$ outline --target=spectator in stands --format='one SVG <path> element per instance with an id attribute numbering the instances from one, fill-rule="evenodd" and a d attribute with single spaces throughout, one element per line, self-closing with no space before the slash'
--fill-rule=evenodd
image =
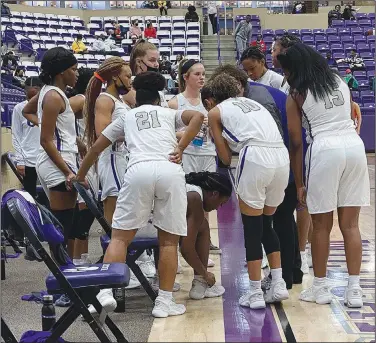
<path id="1" fill-rule="evenodd" d="M 138 39 L 142 38 L 142 31 L 140 27 L 139 28 L 138 20 L 134 20 L 131 27 L 129 31 L 129 36 L 132 40 L 134 39 L 138 40 Z"/>
<path id="2" fill-rule="evenodd" d="M 16 56 L 15 56 L 13 51 L 8 51 L 2 58 L 2 67 L 6 69 L 7 70 L 14 70 L 16 69 L 18 65 L 18 61 Z"/>
<path id="3" fill-rule="evenodd" d="M 328 13 L 328 26 L 330 27 L 332 23 L 332 20 L 338 20 L 342 19 L 341 8 L 341 6 L 340 5 L 336 5 L 332 11 L 331 9 Z"/>
<path id="4" fill-rule="evenodd" d="M 160 11 L 160 15 L 162 16 L 163 14 L 163 10 L 164 12 L 166 17 L 168 15 L 167 8 L 167 2 L 165 1 L 158 1 L 158 7 Z"/>
<path id="5" fill-rule="evenodd" d="M 174 61 L 171 67 L 172 71 L 176 73 L 178 72 L 178 68 L 180 63 L 183 59 L 183 56 L 179 54 L 176 57 L 175 63 Z"/>
<path id="6" fill-rule="evenodd" d="M 283 76 L 273 71 L 268 69 L 265 56 L 257 47 L 248 47 L 243 53 L 240 60 L 244 69 L 248 75 L 253 81 L 279 89 L 281 88 L 283 80 Z"/>
<path id="7" fill-rule="evenodd" d="M 332 56 L 332 54 L 330 51 L 326 53 L 326 59 L 328 64 L 330 68 L 334 69 L 338 69 L 337 62 Z"/>
<path id="8" fill-rule="evenodd" d="M 245 20 L 242 20 L 238 25 L 234 33 L 235 39 L 238 58 L 239 59 L 240 59 L 245 49 L 247 48 L 249 40 L 249 37 L 251 33 L 252 29 L 252 25 L 250 24 L 251 20 L 251 16 L 247 15 Z"/>
<path id="9" fill-rule="evenodd" d="M 218 2 L 214 1 L 208 1 L 207 6 L 207 14 L 208 12 L 210 22 L 211 22 L 213 34 L 217 34 L 217 10 Z"/>
<path id="10" fill-rule="evenodd" d="M 3 1 L 1 1 L 1 17 L 11 17 L 11 12 L 9 8 L 5 2 Z"/>
<path id="11" fill-rule="evenodd" d="M 154 38 L 155 40 L 156 36 L 156 30 L 153 26 L 152 22 L 148 22 L 147 24 L 147 28 L 144 31 L 144 37 L 150 39 L 150 38 Z"/>
<path id="12" fill-rule="evenodd" d="M 159 69 L 162 74 L 170 74 L 171 72 L 171 62 L 169 60 L 167 55 L 162 55 L 162 60 L 160 64 Z"/>
<path id="13" fill-rule="evenodd" d="M 188 22 L 197 22 L 199 21 L 199 17 L 196 11 L 196 10 L 195 6 L 191 5 L 188 7 L 188 11 L 185 16 L 185 21 Z"/>
<path id="14" fill-rule="evenodd" d="M 124 37 L 124 32 L 121 27 L 116 21 L 112 22 L 113 27 L 113 31 L 112 35 L 115 40 L 115 41 L 119 45 Z"/>
<path id="15" fill-rule="evenodd" d="M 257 35 L 257 39 L 251 42 L 251 46 L 254 46 L 260 49 L 262 53 L 266 54 L 266 45 L 263 39 L 262 35 Z"/>
<path id="16" fill-rule="evenodd" d="M 304 2 L 299 1 L 295 3 L 292 11 L 292 14 L 302 14 L 306 13 L 306 6 Z"/>
<path id="17" fill-rule="evenodd" d="M 83 38 L 82 34 L 77 34 L 76 39 L 72 44 L 72 49 L 75 54 L 83 54 L 87 52 L 88 50 L 86 46 L 82 40 Z"/>
<path id="18" fill-rule="evenodd" d="M 17 67 L 12 79 L 12 84 L 18 87 L 23 88 L 25 87 L 25 83 L 26 79 L 25 72 L 23 68 Z"/>
<path id="19" fill-rule="evenodd" d="M 18 172 L 23 178 L 23 184 L 25 191 L 26 191 L 35 198 L 36 197 L 37 175 L 35 167 L 40 145 L 40 130 L 39 126 L 33 124 L 23 117 L 22 112 L 28 101 L 38 93 L 43 86 L 43 84 L 39 78 L 40 77 L 31 77 L 25 80 L 25 88 L 26 100 L 16 105 L 13 110 L 12 119 L 12 143 L 15 150 L 16 167 Z"/>
<path id="20" fill-rule="evenodd" d="M 346 82 L 351 90 L 357 90 L 359 85 L 358 82 L 352 73 L 350 69 L 347 69 L 346 71 L 346 75 L 344 77 L 345 82 Z"/>
<path id="21" fill-rule="evenodd" d="M 104 34 L 102 34 L 93 42 L 92 47 L 94 51 L 102 53 L 104 55 L 120 56 L 120 52 L 113 50 L 117 48 L 117 46 L 111 36 L 106 37 Z"/>
<path id="22" fill-rule="evenodd" d="M 342 16 L 344 20 L 356 20 L 356 15 L 355 17 L 356 11 L 356 10 L 352 8 L 352 6 L 351 4 L 347 4 L 343 12 Z"/>
<path id="23" fill-rule="evenodd" d="M 352 72 L 359 70 L 365 70 L 365 65 L 363 60 L 357 53 L 355 49 L 354 48 L 351 52 L 350 57 L 343 59 L 341 59 L 337 60 L 337 63 L 348 63 L 349 66 Z"/>

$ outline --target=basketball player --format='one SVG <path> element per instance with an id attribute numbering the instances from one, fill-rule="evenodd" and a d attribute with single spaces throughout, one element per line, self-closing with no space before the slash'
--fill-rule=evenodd
<path id="1" fill-rule="evenodd" d="M 35 167 L 37 157 L 40 145 L 40 128 L 23 117 L 22 112 L 28 101 L 38 93 L 43 86 L 43 84 L 39 78 L 40 77 L 28 77 L 25 82 L 25 88 L 26 100 L 16 105 L 13 110 L 12 117 L 12 143 L 15 150 L 16 167 L 18 172 L 22 175 L 24 189 L 35 198 L 36 196 L 37 175 Z"/>
<path id="2" fill-rule="evenodd" d="M 215 143 L 218 156 L 226 166 L 231 164 L 231 151 L 239 152 L 239 161 L 236 173 L 236 185 L 243 222 L 246 253 L 250 283 L 250 292 L 242 296 L 239 301 L 240 305 L 256 309 L 261 309 L 266 307 L 265 303 L 281 301 L 289 297 L 285 282 L 282 277 L 279 241 L 275 232 L 272 227 L 272 217 L 278 205 L 282 203 L 289 176 L 289 160 L 288 153 L 276 123 L 271 114 L 260 104 L 252 100 L 238 96 L 240 92 L 238 83 L 233 77 L 224 74 L 216 77 L 209 85 L 204 87 L 202 91 L 202 100 L 208 111 L 209 124 Z M 262 248 L 261 243 L 263 243 L 270 264 L 272 276 L 272 283 L 264 298 L 261 286 L 261 274 Z"/>
<path id="3" fill-rule="evenodd" d="M 170 100 L 168 104 L 170 108 L 180 110 L 189 109 L 196 110 L 202 113 L 207 117 L 207 112 L 201 101 L 201 96 L 200 92 L 205 82 L 205 69 L 202 64 L 195 60 L 184 60 L 180 62 L 178 70 L 179 84 L 179 88 L 180 92 L 177 96 Z M 212 172 L 216 172 L 216 155 L 214 143 L 212 141 L 208 129 L 206 118 L 198 136 L 192 141 L 183 154 L 183 168 L 185 173 L 207 171 Z M 221 253 L 220 249 L 211 243 L 211 253 Z M 214 267 L 214 262 L 209 259 L 209 265 Z M 182 132 L 176 134 L 179 138 Z"/>
<path id="4" fill-rule="evenodd" d="M 60 222 L 64 229 L 65 244 L 69 243 L 68 239 L 72 226 L 77 194 L 70 185 L 70 181 L 74 178 L 77 170 L 76 161 L 78 152 L 76 140 L 75 121 L 75 116 L 65 92 L 67 86 L 74 87 L 78 78 L 77 67 L 77 60 L 71 52 L 61 47 L 56 47 L 47 51 L 42 60 L 40 79 L 45 85 L 39 93 L 37 111 L 41 129 L 40 140 L 40 148 L 36 163 L 36 170 L 40 181 L 49 199 L 51 211 Z M 33 109 L 28 110 L 28 103 L 24 109 L 24 113 L 34 113 Z"/>
<path id="5" fill-rule="evenodd" d="M 363 142 L 357 133 L 352 114 L 351 92 L 345 82 L 329 68 L 324 58 L 313 49 L 298 42 L 277 57 L 283 69 L 290 87 L 290 94 L 287 101 L 288 123 L 291 149 L 292 167 L 294 172 L 298 199 L 301 204 L 307 206 L 313 222 L 312 245 L 312 252 L 314 275 L 313 285 L 301 293 L 300 300 L 324 304 L 331 303 L 332 297 L 326 278 L 326 270 L 329 252 L 330 234 L 333 224 L 333 211 L 337 210 L 340 229 L 343 235 L 349 279 L 344 298 L 347 307 L 361 307 L 363 303 L 359 278 L 362 254 L 362 244 L 359 229 L 359 214 L 361 206 L 368 206 L 370 202 L 370 188 L 367 161 Z M 306 157 L 306 186 L 303 182 L 302 167 L 303 162 L 302 149 L 302 124 L 306 129 L 310 144 Z"/>
<path id="6" fill-rule="evenodd" d="M 228 201 L 232 191 L 232 185 L 228 177 L 218 173 L 202 172 L 197 173 L 193 172 L 186 175 L 187 189 L 187 199 L 188 203 L 187 212 L 187 237 L 182 237 L 180 245 L 182 255 L 187 262 L 194 270 L 194 279 L 192 283 L 192 287 L 189 294 L 190 298 L 196 300 L 206 298 L 221 296 L 225 290 L 222 286 L 215 284 L 215 275 L 207 271 L 210 242 L 210 232 L 208 220 L 205 218 L 205 214 L 216 209 Z"/>
<path id="7" fill-rule="evenodd" d="M 145 72 L 140 74 L 134 79 L 133 86 L 136 91 L 136 108 L 121 116 L 106 128 L 91 148 L 83 161 L 77 176 L 78 182 L 83 182 L 86 174 L 102 151 L 120 138 L 125 137 L 129 151 L 129 162 L 117 203 L 112 223 L 112 239 L 104 257 L 104 263 L 121 262 L 125 261 L 128 246 L 133 239 L 138 229 L 146 226 L 154 203 L 153 223 L 158 229 L 158 238 L 160 245 L 160 256 L 158 268 L 160 281 L 158 294 L 152 314 L 156 317 L 164 317 L 183 314 L 186 310 L 184 305 L 179 305 L 174 302 L 172 293 L 177 267 L 177 247 L 180 236 L 187 236 L 186 216 L 187 202 L 184 172 L 179 164 L 184 150 L 199 131 L 205 115 L 195 111 L 177 111 L 160 107 L 159 91 L 165 87 L 165 79 L 161 74 L 153 72 Z M 102 290 L 97 297 L 101 303 L 114 302 L 111 290 Z M 181 140 L 177 144 L 175 132 L 183 125 L 188 125 Z"/>

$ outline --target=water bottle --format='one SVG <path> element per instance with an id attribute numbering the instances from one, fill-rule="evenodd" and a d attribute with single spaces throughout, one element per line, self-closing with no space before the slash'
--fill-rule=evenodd
<path id="1" fill-rule="evenodd" d="M 43 297 L 42 318 L 42 331 L 50 331 L 55 323 L 56 323 L 56 317 L 55 308 L 53 302 L 53 296 L 51 295 L 44 295 Z"/>
<path id="2" fill-rule="evenodd" d="M 200 148 L 203 144 L 204 140 L 204 135 L 202 131 L 201 130 L 193 140 L 192 142 L 194 146 L 200 146 Z"/>
<path id="3" fill-rule="evenodd" d="M 117 303 L 117 308 L 116 306 L 115 312 L 120 313 L 124 313 L 125 311 L 125 288 L 114 288 L 113 291 L 113 296 Z"/>

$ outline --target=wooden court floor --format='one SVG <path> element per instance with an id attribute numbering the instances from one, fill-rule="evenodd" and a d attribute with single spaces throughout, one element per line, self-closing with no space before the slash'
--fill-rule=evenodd
<path id="1" fill-rule="evenodd" d="M 206 299 L 199 301 L 190 300 L 188 296 L 194 272 L 183 262 L 184 273 L 177 276 L 177 281 L 181 283 L 181 291 L 175 293 L 176 301 L 187 304 L 187 312 L 184 316 L 172 317 L 165 319 L 154 319 L 148 342 L 370 342 L 375 341 L 375 249 L 374 156 L 369 158 L 369 168 L 371 183 L 371 206 L 362 209 L 360 217 L 360 226 L 363 242 L 363 257 L 361 273 L 361 283 L 364 293 L 364 307 L 360 310 L 346 308 L 343 304 L 343 294 L 347 281 L 347 273 L 343 241 L 338 226 L 338 221 L 336 216 L 332 237 L 328 267 L 328 274 L 334 299 L 331 305 L 322 306 L 298 301 L 299 293 L 312 281 L 313 275 L 312 268 L 309 275 L 304 275 L 303 285 L 295 285 L 290 292 L 290 298 L 281 305 L 272 305 L 263 310 L 253 310 L 241 308 L 238 304 L 239 295 L 248 289 L 248 277 L 244 263 L 243 230 L 235 196 L 216 213 L 210 213 L 210 221 L 213 242 L 219 244 L 223 252 L 221 256 L 211 255 L 216 265 L 212 270 L 216 275 L 217 280 L 226 288 L 226 292 L 222 298 Z"/>

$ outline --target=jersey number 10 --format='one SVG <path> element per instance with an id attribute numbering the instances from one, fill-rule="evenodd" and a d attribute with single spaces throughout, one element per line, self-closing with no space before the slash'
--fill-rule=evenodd
<path id="1" fill-rule="evenodd" d="M 135 114 L 137 126 L 139 131 L 146 129 L 162 127 L 158 119 L 157 111 L 155 110 L 148 113 L 149 112 L 138 112 Z"/>

